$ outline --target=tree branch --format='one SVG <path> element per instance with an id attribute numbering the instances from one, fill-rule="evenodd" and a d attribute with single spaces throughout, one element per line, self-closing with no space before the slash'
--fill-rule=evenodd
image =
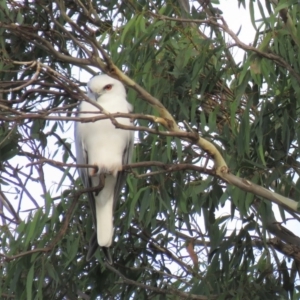
<path id="1" fill-rule="evenodd" d="M 210 295 L 209 297 L 198 295 L 194 295 L 194 294 L 182 292 L 179 290 L 168 287 L 164 289 L 159 288 L 137 282 L 127 278 L 124 275 L 111 265 L 110 265 L 106 262 L 105 264 L 106 268 L 107 268 L 119 276 L 123 283 L 129 284 L 135 286 L 161 294 L 167 295 L 169 294 L 173 295 L 178 296 L 182 299 L 203 300 L 216 299 L 219 297 L 215 295 Z"/>

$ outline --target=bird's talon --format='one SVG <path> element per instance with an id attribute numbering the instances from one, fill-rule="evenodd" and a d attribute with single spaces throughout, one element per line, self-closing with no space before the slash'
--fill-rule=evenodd
<path id="1" fill-rule="evenodd" d="M 96 176 L 97 172 L 98 174 L 99 169 L 97 165 L 95 164 L 94 163 L 94 168 L 91 168 L 89 174 L 90 172 L 90 177 L 92 177 Z"/>

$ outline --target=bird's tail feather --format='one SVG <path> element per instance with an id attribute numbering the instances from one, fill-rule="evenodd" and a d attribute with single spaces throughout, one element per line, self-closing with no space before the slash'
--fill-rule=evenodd
<path id="1" fill-rule="evenodd" d="M 96 202 L 96 209 L 97 229 L 97 236 L 98 244 L 102 247 L 108 247 L 110 246 L 112 242 L 113 232 L 113 195 L 109 199 L 105 201 L 100 201 L 103 199 L 97 199 Z"/>
<path id="2" fill-rule="evenodd" d="M 88 252 L 86 258 L 87 261 L 90 261 L 99 247 L 97 240 L 97 236 L 96 232 L 94 232 L 91 237 L 89 243 L 89 247 Z M 103 252 L 108 263 L 111 265 L 113 264 L 112 256 L 109 248 L 105 247 L 102 247 Z"/>
<path id="3" fill-rule="evenodd" d="M 102 249 L 108 263 L 111 265 L 113 264 L 112 256 L 110 250 L 110 248 L 104 247 L 102 247 Z"/>
<path id="4" fill-rule="evenodd" d="M 97 235 L 95 231 L 94 231 L 90 239 L 89 244 L 88 252 L 86 258 L 87 261 L 90 261 L 99 247 L 97 240 Z"/>

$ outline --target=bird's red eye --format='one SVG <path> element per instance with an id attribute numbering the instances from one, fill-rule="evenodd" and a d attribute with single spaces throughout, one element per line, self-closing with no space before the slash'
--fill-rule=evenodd
<path id="1" fill-rule="evenodd" d="M 111 90 L 112 89 L 112 85 L 110 84 L 109 84 L 105 86 L 104 89 L 105 90 Z"/>

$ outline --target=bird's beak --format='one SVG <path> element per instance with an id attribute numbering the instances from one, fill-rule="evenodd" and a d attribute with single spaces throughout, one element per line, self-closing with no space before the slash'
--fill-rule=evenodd
<path id="1" fill-rule="evenodd" d="M 101 97 L 102 94 L 100 93 L 96 93 L 90 92 L 89 95 L 89 97 L 95 101 L 96 101 L 100 98 L 98 97 Z"/>
<path id="2" fill-rule="evenodd" d="M 97 102 L 98 98 L 99 100 L 99 96 L 100 98 L 102 94 L 100 93 L 94 93 L 94 96 Z"/>

